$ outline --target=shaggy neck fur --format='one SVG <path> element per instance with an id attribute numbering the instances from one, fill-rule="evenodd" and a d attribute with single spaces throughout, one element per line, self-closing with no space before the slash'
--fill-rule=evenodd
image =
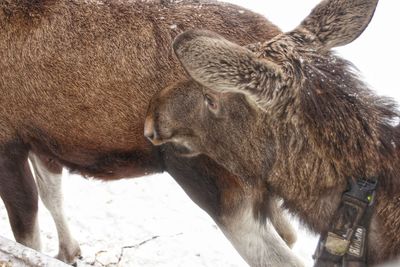
<path id="1" fill-rule="evenodd" d="M 339 203 L 341 195 L 345 190 L 349 179 L 377 177 L 379 181 L 376 210 L 371 227 L 370 242 L 370 254 L 373 262 L 400 254 L 400 241 L 390 235 L 400 232 L 400 205 L 398 188 L 400 183 L 400 179 L 398 175 L 400 138 L 398 129 L 392 126 L 393 119 L 398 116 L 394 103 L 388 99 L 377 96 L 358 80 L 349 63 L 327 52 L 325 56 L 310 57 L 301 62 L 302 79 L 293 81 L 294 85 L 289 93 L 291 96 L 269 110 L 269 123 L 275 137 L 276 161 L 272 171 L 266 179 L 273 190 L 285 199 L 285 205 L 312 229 L 320 233 L 326 231 L 332 216 Z M 394 247 L 387 247 L 385 239 L 393 241 Z"/>

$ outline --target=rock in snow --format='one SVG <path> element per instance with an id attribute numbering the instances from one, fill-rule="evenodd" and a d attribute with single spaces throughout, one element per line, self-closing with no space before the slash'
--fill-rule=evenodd
<path id="1" fill-rule="evenodd" d="M 67 267 L 69 266 L 55 259 L 40 253 L 36 251 L 21 245 L 13 241 L 7 239 L 0 236 L 0 267 L 46 267 L 50 266 L 59 267 Z"/>

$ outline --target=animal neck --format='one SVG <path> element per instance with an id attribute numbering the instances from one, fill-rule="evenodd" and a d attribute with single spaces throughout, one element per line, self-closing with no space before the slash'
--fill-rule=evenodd
<path id="1" fill-rule="evenodd" d="M 348 62 L 328 53 L 329 54 L 306 60 L 302 64 L 302 80 L 294 84 L 298 86 L 288 90 L 292 100 L 290 104 L 286 105 L 284 112 L 277 110 L 270 111 L 274 128 L 278 129 L 275 134 L 277 141 L 279 152 L 283 160 L 291 159 L 288 167 L 293 174 L 306 173 L 308 177 L 325 176 L 323 185 L 330 186 L 336 184 L 330 180 L 343 180 L 353 177 L 386 177 L 379 183 L 391 188 L 394 181 L 392 170 L 398 163 L 398 157 L 399 131 L 389 123 L 398 115 L 392 100 L 376 96 L 364 83 L 360 81 Z M 275 120 L 273 114 L 282 114 Z M 316 169 L 320 170 L 316 173 L 312 173 Z M 319 166 L 314 166 L 317 162 Z M 308 171 L 309 166 L 313 166 Z"/>
<path id="2" fill-rule="evenodd" d="M 347 183 L 346 177 L 338 173 L 335 168 L 331 165 L 331 161 L 328 161 L 321 157 L 308 141 L 306 137 L 294 127 L 281 127 L 277 131 L 275 136 L 276 144 L 276 160 L 271 171 L 265 179 L 273 192 L 280 196 L 285 201 L 284 204 L 293 214 L 298 216 L 312 230 L 318 233 L 322 232 L 326 230 L 333 214 L 339 204 L 341 194 L 345 191 Z"/>
<path id="3" fill-rule="evenodd" d="M 375 96 L 366 90 L 360 90 L 357 96 L 350 94 L 346 87 L 340 89 L 327 87 L 315 88 L 310 86 L 310 94 L 299 94 L 295 103 L 286 114 L 290 114 L 286 118 L 272 119 L 270 124 L 274 131 L 276 158 L 273 169 L 266 178 L 267 182 L 277 194 L 285 200 L 285 205 L 293 212 L 297 214 L 315 231 L 321 232 L 326 230 L 331 217 L 339 204 L 341 195 L 346 189 L 348 179 L 378 177 L 380 185 L 384 187 L 386 192 L 392 191 L 399 185 L 398 178 L 394 171 L 399 162 L 396 146 L 399 142 L 398 131 L 388 123 L 395 113 L 389 102 Z"/>

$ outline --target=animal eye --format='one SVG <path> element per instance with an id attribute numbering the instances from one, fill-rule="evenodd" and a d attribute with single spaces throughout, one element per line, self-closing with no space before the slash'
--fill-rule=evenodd
<path id="1" fill-rule="evenodd" d="M 211 109 L 215 109 L 213 110 L 217 109 L 218 106 L 217 105 L 213 98 L 210 95 L 206 94 L 205 93 L 204 97 L 206 105 Z"/>

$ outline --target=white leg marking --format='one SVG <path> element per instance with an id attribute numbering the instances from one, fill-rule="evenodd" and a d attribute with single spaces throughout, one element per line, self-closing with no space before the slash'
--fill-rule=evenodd
<path id="1" fill-rule="evenodd" d="M 76 257 L 80 255 L 80 248 L 78 243 L 71 235 L 64 213 L 62 189 L 62 174 L 51 173 L 44 165 L 39 158 L 32 153 L 29 155 L 35 174 L 36 181 L 38 188 L 40 197 L 42 201 L 51 214 L 55 223 L 58 234 L 59 244 L 59 251 L 57 258 L 65 262 L 70 263 L 74 262 Z"/>
<path id="2" fill-rule="evenodd" d="M 267 266 L 274 267 L 303 267 L 304 265 L 301 261 L 291 250 L 278 234 L 272 224 L 268 219 L 262 222 L 254 218 L 253 209 L 252 205 L 250 203 L 242 206 L 234 216 L 224 218 L 224 225 L 221 229 L 248 264 L 253 267 L 263 267 Z"/>

